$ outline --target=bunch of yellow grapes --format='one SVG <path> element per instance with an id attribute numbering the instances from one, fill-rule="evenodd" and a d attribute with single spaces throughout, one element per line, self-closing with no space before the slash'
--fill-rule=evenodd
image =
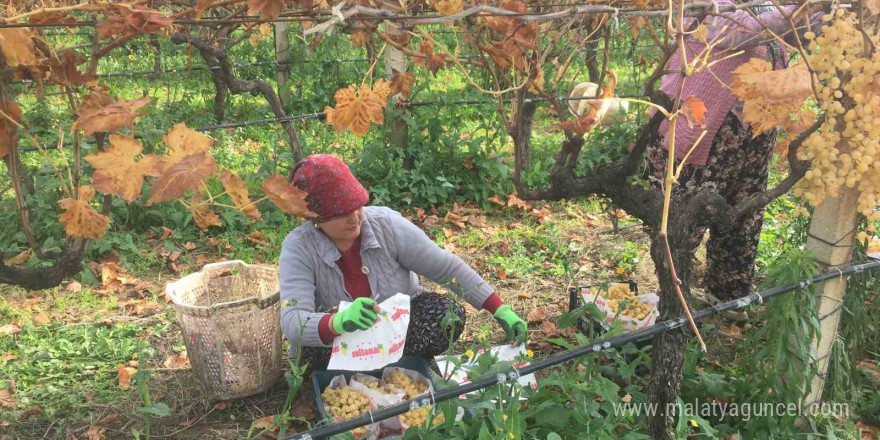
<path id="1" fill-rule="evenodd" d="M 425 393 L 428 391 L 428 386 L 423 383 L 419 383 L 415 381 L 409 376 L 398 370 L 392 370 L 389 375 L 387 382 L 388 383 L 401 389 L 406 395 L 406 399 L 412 399 Z"/>
<path id="2" fill-rule="evenodd" d="M 345 387 L 340 388 L 328 388 L 321 394 L 325 405 L 325 409 L 339 419 L 347 419 L 355 417 L 365 413 L 370 410 L 370 405 L 368 397 L 361 392 Z"/>
<path id="3" fill-rule="evenodd" d="M 430 405 L 406 413 L 401 415 L 401 421 L 408 426 L 420 426 L 426 423 L 428 413 L 431 411 L 432 407 Z M 446 417 L 441 413 L 433 417 L 433 424 L 436 425 L 444 422 Z"/>
<path id="4" fill-rule="evenodd" d="M 610 309 L 615 313 L 622 309 L 620 314 L 629 317 L 640 320 L 645 318 L 650 313 L 651 309 L 649 305 L 639 302 L 638 297 L 630 289 L 628 284 L 622 283 L 610 285 L 608 292 L 600 291 L 599 295 L 606 299 Z"/>
<path id="5" fill-rule="evenodd" d="M 857 29 L 858 21 L 855 14 L 839 9 L 824 17 L 820 36 L 809 31 L 805 36 L 810 41 L 809 48 L 811 52 L 806 58 L 817 73 L 819 82 L 819 107 L 826 113 L 826 121 L 819 131 L 809 137 L 799 155 L 800 160 L 811 160 L 811 168 L 795 189 L 795 193 L 813 206 L 820 204 L 826 196 L 836 196 L 843 187 L 856 188 L 860 191 L 858 210 L 872 221 L 880 218 L 880 214 L 874 211 L 880 199 L 880 52 L 870 50 L 863 33 Z M 874 27 L 869 27 L 869 34 L 875 45 L 880 45 L 880 39 Z"/>

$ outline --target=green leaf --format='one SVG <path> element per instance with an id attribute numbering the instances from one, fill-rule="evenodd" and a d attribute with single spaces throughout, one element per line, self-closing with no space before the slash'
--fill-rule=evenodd
<path id="1" fill-rule="evenodd" d="M 164 403 L 159 402 L 148 407 L 140 407 L 136 408 L 136 411 L 142 413 L 152 415 L 158 417 L 165 417 L 170 415 L 170 408 Z"/>
<path id="2" fill-rule="evenodd" d="M 561 436 L 558 434 L 554 432 L 552 432 L 547 435 L 547 440 L 562 440 Z"/>

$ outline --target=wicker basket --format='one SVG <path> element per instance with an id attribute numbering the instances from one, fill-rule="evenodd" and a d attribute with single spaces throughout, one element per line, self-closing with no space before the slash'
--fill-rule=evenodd
<path id="1" fill-rule="evenodd" d="M 232 399 L 263 392 L 275 384 L 282 374 L 280 313 L 277 269 L 271 267 L 247 264 L 238 260 L 206 265 L 200 272 L 191 274 L 166 286 L 166 291 L 176 307 L 176 319 L 182 330 L 187 351 L 196 377 L 207 389 L 212 401 Z"/>

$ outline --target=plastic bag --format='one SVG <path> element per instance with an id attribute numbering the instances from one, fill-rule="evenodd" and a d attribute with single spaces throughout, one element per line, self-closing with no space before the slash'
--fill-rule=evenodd
<path id="1" fill-rule="evenodd" d="M 350 386 L 342 374 L 333 378 L 322 394 L 322 398 L 326 414 L 332 417 L 337 421 L 343 420 L 333 409 L 333 408 L 327 401 L 327 390 L 335 390 L 348 389 L 364 395 L 369 403 L 369 410 L 376 410 L 377 406 L 366 394 Z M 376 440 L 381 429 L 378 423 L 354 429 L 352 433 L 357 439 L 368 440 Z"/>
<path id="2" fill-rule="evenodd" d="M 398 388 L 392 385 L 386 383 L 380 379 L 369 375 L 357 373 L 350 378 L 349 385 L 350 388 L 360 391 L 366 395 L 374 405 L 380 408 L 390 406 L 399 403 L 405 399 L 405 394 Z"/>
<path id="3" fill-rule="evenodd" d="M 470 381 L 469 373 L 470 367 L 474 365 L 481 354 L 485 353 L 485 349 L 480 349 L 475 353 L 473 357 L 464 362 L 457 368 L 454 363 L 446 359 L 445 355 L 437 356 L 435 359 L 439 370 L 445 379 L 454 381 L 460 384 L 465 383 Z M 506 361 L 513 362 L 513 368 L 520 368 L 531 364 L 527 361 L 516 361 L 517 358 L 526 354 L 526 346 L 522 344 L 513 345 L 508 344 L 490 347 L 489 353 L 497 357 L 498 361 Z M 534 373 L 518 377 L 517 382 L 520 386 L 535 389 L 537 388 L 537 382 Z"/>
<path id="4" fill-rule="evenodd" d="M 435 390 L 430 379 L 415 371 L 397 367 L 390 367 L 383 371 L 382 380 L 386 383 L 397 387 L 403 390 L 406 399 L 418 399 L 417 407 L 398 417 L 387 420 L 383 426 L 393 432 L 403 432 L 415 423 L 424 423 L 428 412 L 433 410 L 431 399 L 426 396 Z M 440 423 L 441 419 L 437 419 L 438 414 L 434 417 L 435 423 Z M 422 400 L 417 398 L 421 396 L 425 396 Z"/>
<path id="5" fill-rule="evenodd" d="M 581 289 L 581 295 L 584 304 L 590 303 L 594 303 L 606 316 L 605 320 L 599 322 L 606 330 L 610 328 L 610 324 L 616 320 L 620 322 L 623 329 L 634 330 L 642 329 L 655 324 L 659 314 L 657 307 L 660 298 L 654 293 L 646 293 L 637 295 L 638 302 L 651 307 L 648 313 L 642 320 L 621 314 L 617 314 L 610 306 L 607 299 L 593 291 L 588 286 Z"/>
<path id="6" fill-rule="evenodd" d="M 376 370 L 398 361 L 402 356 L 405 343 L 410 316 L 410 296 L 398 293 L 379 304 L 379 319 L 373 326 L 366 330 L 347 333 L 335 338 L 328 367 L 329 370 L 364 371 Z M 343 311 L 352 303 L 343 301 L 338 310 Z"/>

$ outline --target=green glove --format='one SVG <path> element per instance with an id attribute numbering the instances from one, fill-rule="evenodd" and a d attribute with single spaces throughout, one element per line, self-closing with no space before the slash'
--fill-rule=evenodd
<path id="1" fill-rule="evenodd" d="M 526 343 L 528 339 L 528 332 L 527 323 L 514 312 L 510 305 L 505 304 L 498 308 L 494 314 L 494 316 L 506 333 L 506 342 L 515 341 L 521 343 Z"/>
<path id="2" fill-rule="evenodd" d="M 343 311 L 335 314 L 332 319 L 332 328 L 338 334 L 369 329 L 378 319 L 378 314 L 372 309 L 376 306 L 376 302 L 370 298 L 360 297 L 355 299 L 351 305 Z"/>

